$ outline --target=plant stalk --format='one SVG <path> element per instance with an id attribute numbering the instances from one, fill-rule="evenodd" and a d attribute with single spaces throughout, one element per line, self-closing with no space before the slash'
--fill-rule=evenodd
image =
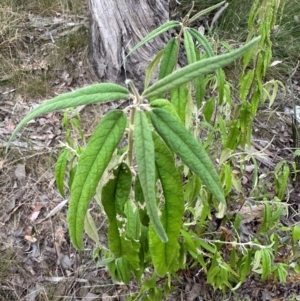
<path id="1" fill-rule="evenodd" d="M 136 107 L 139 107 L 141 102 L 141 98 L 134 84 L 131 80 L 127 80 L 126 83 L 127 84 L 129 85 L 134 95 L 133 107 L 130 109 L 129 124 L 128 143 L 128 155 L 127 160 L 129 168 L 133 167 L 132 166 L 133 158 L 133 147 L 134 137 L 133 139 L 134 131 L 134 121 L 135 117 Z"/>

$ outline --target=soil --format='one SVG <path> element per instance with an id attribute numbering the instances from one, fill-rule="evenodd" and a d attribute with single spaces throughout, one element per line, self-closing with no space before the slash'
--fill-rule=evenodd
<path id="1" fill-rule="evenodd" d="M 92 257 L 93 243 L 86 238 L 84 252 L 77 252 L 70 243 L 66 219 L 67 201 L 62 198 L 56 189 L 54 173 L 55 160 L 60 150 L 60 146 L 65 134 L 61 124 L 62 112 L 51 113 L 36 119 L 28 124 L 16 138 L 6 154 L 5 145 L 12 131 L 18 123 L 33 107 L 56 94 L 69 91 L 98 81 L 88 60 L 88 48 L 83 47 L 75 52 L 65 54 L 65 59 L 70 65 L 62 65 L 60 70 L 53 70 L 50 62 L 40 65 L 47 57 L 47 50 L 56 45 L 56 40 L 68 38 L 56 30 L 49 40 L 41 28 L 39 36 L 45 38 L 37 38 L 36 26 L 32 28 L 32 39 L 23 40 L 24 46 L 35 51 L 34 53 L 19 51 L 18 55 L 29 62 L 26 67 L 29 76 L 42 77 L 46 72 L 50 73 L 46 95 L 40 97 L 19 93 L 19 87 L 10 83 L 8 79 L 2 79 L 0 87 L 0 240 L 1 259 L 0 264 L 0 300 L 7 301 L 22 300 L 26 301 L 63 300 L 106 300 L 123 300 L 138 289 L 138 284 L 134 282 L 127 286 L 113 283 L 106 268 L 96 266 Z M 300 287 L 298 275 L 290 275 L 285 283 L 262 282 L 252 274 L 238 290 L 224 294 L 215 290 L 205 282 L 205 276 L 195 268 L 177 274 L 181 282 L 173 282 L 177 287 L 167 300 L 206 300 L 258 300 L 300 300 Z M 292 143 L 291 116 L 284 113 L 286 108 L 292 108 L 290 93 L 277 99 L 271 108 L 262 107 L 255 122 L 253 143 L 252 147 L 265 153 L 266 160 L 259 163 L 259 168 L 271 170 L 281 160 L 293 161 Z M 87 138 L 102 115 L 111 107 L 94 105 L 83 108 L 81 121 Z M 102 225 L 106 217 L 98 212 L 93 212 L 93 216 L 97 224 Z M 289 203 L 298 206 L 300 198 L 297 192 L 290 194 Z M 296 104 L 300 106 L 300 89 L 295 82 L 295 93 Z M 99 234 L 105 245 L 105 226 L 101 226 Z M 65 21 L 57 26 L 64 29 Z M 84 28 L 88 29 L 88 23 L 83 23 Z M 87 16 L 83 16 L 77 20 L 83 20 Z M 289 222 L 295 222 L 296 217 Z"/>

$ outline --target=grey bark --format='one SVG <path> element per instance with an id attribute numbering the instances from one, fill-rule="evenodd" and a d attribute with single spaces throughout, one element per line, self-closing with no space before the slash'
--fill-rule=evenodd
<path id="1" fill-rule="evenodd" d="M 169 0 L 89 0 L 89 6 L 91 21 L 91 56 L 93 65 L 100 81 L 108 81 L 118 83 L 124 83 L 126 78 L 134 80 L 138 87 L 141 88 L 144 76 L 144 71 L 148 63 L 153 59 L 155 54 L 164 47 L 166 41 L 165 36 L 161 36 L 152 41 L 139 49 L 127 58 L 124 66 L 122 66 L 123 59 L 136 44 L 151 31 L 169 20 Z"/>

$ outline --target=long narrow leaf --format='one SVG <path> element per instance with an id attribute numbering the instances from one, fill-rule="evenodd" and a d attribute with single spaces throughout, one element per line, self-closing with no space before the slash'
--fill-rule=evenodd
<path id="1" fill-rule="evenodd" d="M 97 247 L 101 246 L 100 245 L 99 240 L 100 242 L 98 231 L 96 225 L 92 216 L 90 212 L 88 211 L 87 210 L 84 224 L 84 229 L 87 235 L 93 240 Z"/>
<path id="2" fill-rule="evenodd" d="M 159 64 L 164 53 L 164 50 L 162 49 L 157 53 L 155 57 L 150 63 L 147 67 L 145 71 L 144 88 L 145 89 L 148 87 L 152 79 L 154 74 L 157 69 L 157 67 Z"/>
<path id="3" fill-rule="evenodd" d="M 149 217 L 147 214 L 147 212 L 145 206 L 145 200 L 143 192 L 138 175 L 137 175 L 135 179 L 134 187 L 134 191 L 135 201 L 138 206 L 139 210 L 139 215 L 141 223 L 146 228 L 148 228 L 149 224 Z"/>
<path id="4" fill-rule="evenodd" d="M 142 188 L 148 214 L 151 222 L 160 239 L 164 242 L 168 241 L 168 238 L 159 218 L 158 211 L 159 210 L 156 203 L 155 186 L 155 160 L 154 145 L 151 132 L 150 126 L 146 116 L 143 111 L 137 110 L 135 114 L 135 128 L 134 132 L 135 144 L 136 157 L 138 168 L 139 177 L 140 183 Z"/>
<path id="5" fill-rule="evenodd" d="M 6 147 L 8 147 L 10 143 L 18 131 L 23 127 L 31 120 L 46 113 L 77 106 L 110 101 L 114 100 L 125 99 L 129 98 L 129 91 L 125 88 L 121 86 L 116 84 L 106 83 L 101 83 L 88 86 L 69 93 L 62 94 L 45 102 L 34 109 L 25 116 L 17 126 L 13 132 L 8 142 Z"/>
<path id="6" fill-rule="evenodd" d="M 184 45 L 187 57 L 188 64 L 191 64 L 196 62 L 196 56 L 194 44 L 193 39 L 191 35 L 188 30 L 189 29 L 185 29 L 184 32 Z"/>
<path id="7" fill-rule="evenodd" d="M 64 190 L 64 179 L 67 162 L 70 151 L 66 149 L 64 149 L 59 156 L 56 163 L 55 170 L 55 175 L 56 185 L 59 191 L 63 198 L 65 197 Z"/>
<path id="8" fill-rule="evenodd" d="M 206 86 L 208 82 L 205 78 L 204 75 L 200 75 L 200 76 L 193 80 L 194 90 L 195 91 L 194 95 L 198 109 L 201 105 L 206 93 Z M 200 61 L 200 53 L 196 48 L 196 60 L 199 61 Z M 220 70 L 219 68 L 218 70 Z"/>
<path id="9" fill-rule="evenodd" d="M 259 41 L 260 37 L 254 39 L 245 45 L 240 48 L 235 50 L 230 53 L 225 54 L 205 59 L 194 63 L 185 67 L 174 72 L 168 76 L 158 81 L 154 84 L 145 90 L 142 95 L 144 98 L 148 98 L 159 95 L 182 85 L 193 80 L 201 75 L 205 75 L 225 66 L 237 59 L 241 57 L 255 45 Z"/>
<path id="10" fill-rule="evenodd" d="M 130 200 L 125 205 L 125 212 L 127 219 L 126 227 L 126 231 L 125 232 L 128 237 L 137 241 L 139 240 L 141 233 L 141 225 L 139 211 L 134 202 Z"/>
<path id="11" fill-rule="evenodd" d="M 199 50 L 195 47 L 192 35 L 190 34 L 188 29 L 184 29 L 184 44 L 187 56 L 188 64 L 192 64 L 196 62 L 196 61 L 200 61 L 200 55 Z M 201 105 L 201 103 L 205 94 L 205 84 L 204 77 L 205 76 L 201 75 L 192 81 L 194 89 L 194 93 L 196 102 L 198 109 Z"/>
<path id="12" fill-rule="evenodd" d="M 161 109 L 153 109 L 150 113 L 151 120 L 155 129 L 172 151 L 178 155 L 187 166 L 199 176 L 208 189 L 218 200 L 224 204 L 226 203 L 220 179 L 214 167 L 214 166 L 205 150 L 197 140 L 187 131 L 185 127 L 174 118 L 168 111 Z"/>
<path id="13" fill-rule="evenodd" d="M 177 61 L 177 57 L 179 48 L 179 44 L 177 39 L 176 38 L 172 38 L 167 44 L 164 49 L 163 57 L 162 58 L 159 72 L 158 79 L 161 79 L 172 73 L 176 65 Z"/>
<path id="14" fill-rule="evenodd" d="M 190 28 L 189 31 L 190 33 L 193 37 L 204 49 L 209 58 L 214 56 L 214 54 L 213 50 L 209 42 L 203 34 L 192 28 Z M 220 105 L 223 101 L 224 95 L 224 81 L 225 81 L 224 77 L 225 77 L 223 73 L 224 73 L 221 69 L 217 69 L 219 70 L 216 70 L 216 74 L 218 82 L 219 101 Z"/>
<path id="15" fill-rule="evenodd" d="M 153 134 L 153 138 L 155 147 L 155 161 L 164 196 L 165 202 L 163 207 L 161 220 L 162 222 L 168 237 L 168 242 L 166 243 L 161 242 L 161 241 L 151 226 L 149 230 L 149 246 L 152 259 L 155 269 L 158 275 L 163 276 L 168 272 L 172 272 L 170 269 L 171 265 L 178 260 L 179 254 L 179 246 L 178 239 L 180 232 L 182 219 L 184 211 L 184 201 L 181 177 L 175 165 L 174 157 L 169 149 L 156 134 Z"/>
<path id="16" fill-rule="evenodd" d="M 214 55 L 213 49 L 210 44 L 208 40 L 207 40 L 205 36 L 198 31 L 192 28 L 190 28 L 189 31 L 190 33 L 197 42 L 203 47 L 205 51 L 208 56 L 209 57 L 213 57 Z"/>
<path id="17" fill-rule="evenodd" d="M 120 163 L 113 171 L 113 178 L 109 180 L 102 190 L 102 195 L 101 199 L 104 210 L 108 218 L 108 240 L 110 249 L 116 258 L 120 257 L 124 255 L 124 251 L 122 247 L 122 242 L 118 228 L 118 224 L 117 215 L 124 216 L 124 206 L 128 199 L 129 194 L 131 187 L 131 173 L 129 167 L 124 163 Z"/>
<path id="18" fill-rule="evenodd" d="M 113 153 L 120 141 L 124 133 L 126 126 L 126 116 L 124 112 L 119 110 L 115 110 L 108 113 L 100 122 L 90 139 L 86 148 L 81 155 L 78 164 L 76 172 L 71 189 L 71 196 L 68 213 L 68 221 L 71 240 L 74 246 L 79 249 L 83 248 L 82 237 L 85 215 L 92 197 L 95 193 L 96 188 L 103 173 L 110 161 Z"/>
<path id="19" fill-rule="evenodd" d="M 130 280 L 131 271 L 129 262 L 128 261 L 125 256 L 121 257 L 116 260 L 116 264 L 117 274 L 120 278 L 120 279 L 124 284 L 128 284 Z"/>
<path id="20" fill-rule="evenodd" d="M 221 6 L 226 2 L 224 1 L 223 1 L 219 3 L 201 11 L 196 14 L 188 20 L 188 24 L 190 24 L 200 18 L 201 16 L 206 15 L 210 12 Z"/>
<path id="21" fill-rule="evenodd" d="M 171 91 L 170 94 L 171 98 L 171 102 L 175 108 L 177 113 L 179 116 L 183 124 L 185 124 L 186 112 L 186 108 L 188 100 L 188 95 L 189 91 L 185 84 L 182 86 L 178 87 Z"/>
<path id="22" fill-rule="evenodd" d="M 170 21 L 165 23 L 156 29 L 151 32 L 145 37 L 134 47 L 131 50 L 126 57 L 127 57 L 140 47 L 157 36 L 163 33 L 180 25 L 180 22 L 176 21 Z"/>

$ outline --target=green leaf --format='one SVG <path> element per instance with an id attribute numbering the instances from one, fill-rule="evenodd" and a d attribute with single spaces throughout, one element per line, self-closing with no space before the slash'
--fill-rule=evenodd
<path id="1" fill-rule="evenodd" d="M 196 54 L 193 39 L 191 35 L 188 30 L 189 29 L 185 29 L 184 32 L 184 45 L 186 53 L 188 64 L 192 64 L 192 63 L 196 62 Z"/>
<path id="2" fill-rule="evenodd" d="M 141 300 L 140 298 L 143 294 L 151 289 L 156 287 L 157 283 L 157 276 L 155 272 L 153 272 L 151 278 L 143 281 L 139 291 L 136 297 L 137 298 L 134 298 L 135 301 L 137 300 Z M 125 300 L 127 301 L 127 299 Z"/>
<path id="3" fill-rule="evenodd" d="M 289 167 L 285 165 L 283 168 L 282 172 L 279 176 L 278 174 L 278 179 L 280 183 L 280 184 L 278 188 L 277 195 L 280 200 L 282 200 L 285 194 L 285 193 L 287 186 L 289 178 L 290 171 Z"/>
<path id="4" fill-rule="evenodd" d="M 218 275 L 220 275 L 221 269 L 218 265 L 212 266 L 214 265 L 212 265 L 208 272 L 207 277 L 207 282 L 215 287 L 217 284 Z"/>
<path id="5" fill-rule="evenodd" d="M 222 167 L 222 182 L 224 183 L 225 189 L 224 187 L 224 192 L 225 196 L 227 196 L 231 190 L 232 186 L 232 174 L 231 165 L 227 163 L 224 163 Z"/>
<path id="6" fill-rule="evenodd" d="M 84 225 L 84 229 L 88 236 L 95 242 L 96 246 L 99 246 L 99 237 L 96 225 L 95 224 L 94 220 L 89 211 L 87 211 L 85 218 Z"/>
<path id="7" fill-rule="evenodd" d="M 108 257 L 110 258 L 106 258 L 98 262 L 97 263 L 97 267 L 103 266 L 107 266 L 110 262 L 111 263 L 115 261 L 115 258 L 114 258 Z"/>
<path id="8" fill-rule="evenodd" d="M 147 67 L 145 73 L 144 85 L 144 89 L 146 89 L 148 87 L 151 80 L 161 59 L 163 55 L 164 52 L 163 49 L 159 51 L 155 57 L 150 63 Z"/>
<path id="9" fill-rule="evenodd" d="M 185 185 L 183 186 L 184 194 L 184 199 L 189 203 L 190 203 L 194 202 L 197 197 L 199 197 L 199 195 L 201 188 L 202 184 L 200 178 L 196 175 L 191 173 L 191 174 L 187 176 L 187 179 Z M 204 201 L 201 206 L 201 208 L 204 203 Z"/>
<path id="10" fill-rule="evenodd" d="M 163 300 L 163 297 L 162 288 L 156 286 L 154 289 L 149 290 L 149 295 L 145 301 L 159 300 Z"/>
<path id="11" fill-rule="evenodd" d="M 103 173 L 110 161 L 113 153 L 120 141 L 125 131 L 127 119 L 125 113 L 119 110 L 115 110 L 108 113 L 100 122 L 90 139 L 85 150 L 83 152 L 80 157 L 71 189 L 71 196 L 68 213 L 68 221 L 71 240 L 74 246 L 79 249 L 83 248 L 82 237 L 85 216 L 90 202 L 94 194 L 99 181 Z"/>
<path id="12" fill-rule="evenodd" d="M 197 140 L 188 132 L 184 126 L 180 123 L 169 113 L 165 110 L 159 109 L 153 109 L 150 113 L 151 120 L 155 129 L 163 139 L 171 150 L 178 155 L 187 166 L 199 176 L 202 181 L 207 187 L 210 192 L 222 203 L 226 204 L 220 179 L 214 167 L 214 166 L 205 150 Z"/>
<path id="13" fill-rule="evenodd" d="M 68 187 L 71 188 L 76 172 L 77 168 L 77 166 L 74 166 L 69 172 L 69 176 Z"/>
<path id="14" fill-rule="evenodd" d="M 217 250 L 216 251 L 216 246 L 214 246 L 216 245 L 212 246 L 205 241 L 206 240 L 200 239 L 198 241 L 201 246 L 202 247 L 212 254 L 215 254 Z"/>
<path id="15" fill-rule="evenodd" d="M 188 62 L 188 64 L 192 64 L 200 60 L 200 55 L 199 51 L 195 47 L 193 39 L 191 35 L 188 30 L 189 29 L 185 29 L 184 32 L 184 44 Z M 194 92 L 197 105 L 198 109 L 200 106 L 203 98 L 205 94 L 205 84 L 204 80 L 203 75 L 202 75 L 192 81 L 195 93 Z"/>
<path id="16" fill-rule="evenodd" d="M 212 118 L 215 107 L 215 100 L 214 98 L 210 98 L 206 103 L 204 106 L 203 110 L 203 114 L 205 119 L 207 122 L 211 122 L 211 118 Z"/>
<path id="17" fill-rule="evenodd" d="M 159 276 L 165 276 L 167 272 L 173 272 L 169 269 L 174 261 L 178 260 L 180 247 L 178 242 L 184 210 L 184 200 L 183 196 L 181 176 L 175 165 L 174 157 L 167 146 L 166 146 L 156 134 L 153 134 L 153 139 L 155 147 L 155 161 L 159 178 L 161 183 L 165 202 L 163 207 L 161 220 L 168 237 L 168 242 L 164 243 L 163 244 L 151 226 L 149 230 L 149 246 L 152 259 L 156 271 Z"/>
<path id="18" fill-rule="evenodd" d="M 138 240 L 136 241 L 132 239 L 130 239 L 124 234 L 122 234 L 121 239 L 122 243 L 122 247 L 123 253 L 125 257 L 128 261 L 132 267 L 132 268 L 136 270 L 140 269 L 140 260 L 139 253 L 141 246 L 140 241 Z"/>
<path id="19" fill-rule="evenodd" d="M 176 21 L 169 21 L 160 26 L 152 31 L 142 39 L 139 43 L 134 46 L 126 56 L 127 57 L 130 55 L 139 48 L 151 40 L 163 33 L 167 31 L 180 25 L 180 22 Z"/>
<path id="20" fill-rule="evenodd" d="M 238 268 L 237 267 L 237 249 L 238 248 L 234 247 L 231 249 L 230 256 L 230 266 L 234 269 Z"/>
<path id="21" fill-rule="evenodd" d="M 260 38 L 260 37 L 254 39 L 245 45 L 229 53 L 201 60 L 185 67 L 174 72 L 168 76 L 158 81 L 154 84 L 145 90 L 142 95 L 145 98 L 150 98 L 161 94 L 171 90 L 184 84 L 189 82 L 202 75 L 208 74 L 214 71 L 227 65 L 237 59 L 241 57 L 255 45 L 256 45 Z"/>
<path id="22" fill-rule="evenodd" d="M 165 99 L 156 99 L 152 101 L 151 100 L 150 106 L 153 108 L 161 108 L 166 110 L 179 120 L 181 120 L 180 119 L 175 108 L 171 102 Z"/>
<path id="23" fill-rule="evenodd" d="M 224 4 L 226 2 L 224 1 L 221 2 L 216 4 L 207 8 L 207 9 L 202 10 L 196 14 L 188 20 L 188 24 L 190 24 L 198 19 L 202 16 L 205 15 L 207 15 L 212 11 L 218 8 Z"/>
<path id="24" fill-rule="evenodd" d="M 252 125 L 253 121 L 252 123 L 253 116 L 252 118 L 252 108 L 251 103 L 247 102 L 243 102 L 241 107 L 240 114 L 240 144 L 243 148 L 245 145 L 246 144 L 251 145 Z"/>
<path id="25" fill-rule="evenodd" d="M 293 243 L 297 243 L 300 239 L 300 226 L 296 225 L 292 228 L 292 233 Z"/>
<path id="26" fill-rule="evenodd" d="M 229 148 L 227 149 L 235 150 L 238 145 L 240 141 L 240 124 L 239 120 L 233 120 L 230 125 L 228 136 L 225 143 L 224 148 Z"/>
<path id="27" fill-rule="evenodd" d="M 113 171 L 113 175 L 114 179 L 112 179 L 102 188 L 108 191 L 103 192 L 101 197 L 104 208 L 109 208 L 105 206 L 111 207 L 113 203 L 114 216 L 117 214 L 121 216 L 125 216 L 124 211 L 124 206 L 128 199 L 131 188 L 131 173 L 130 169 L 127 164 L 123 162 L 117 166 Z"/>
<path id="28" fill-rule="evenodd" d="M 106 264 L 108 266 L 110 273 L 112 277 L 116 278 L 116 280 L 121 280 L 123 281 L 120 274 L 118 274 L 118 268 L 117 271 L 117 275 L 116 272 L 116 266 L 120 259 L 126 259 L 127 265 L 128 270 L 134 272 L 134 273 L 140 269 L 141 268 L 139 264 L 139 256 L 140 244 L 137 240 L 136 242 L 129 239 L 122 234 L 120 237 L 123 250 L 122 255 L 121 257 L 115 258 L 115 260 L 114 261 L 110 260 L 104 260 L 100 262 L 99 261 L 98 267 L 101 263 L 102 265 Z"/>
<path id="29" fill-rule="evenodd" d="M 164 49 L 164 51 L 161 63 L 159 72 L 158 79 L 161 79 L 172 73 L 176 65 L 177 61 L 177 57 L 179 48 L 179 44 L 177 38 L 172 38 L 167 44 Z"/>
<path id="30" fill-rule="evenodd" d="M 123 283 L 128 284 L 130 281 L 131 270 L 130 265 L 128 261 L 125 257 L 121 257 L 116 260 L 116 266 L 117 272 L 119 277 L 118 277 Z"/>
<path id="31" fill-rule="evenodd" d="M 261 250 L 262 258 L 261 256 L 262 270 L 262 274 L 261 278 L 263 281 L 266 280 L 271 273 L 272 266 L 270 253 L 271 251 L 267 249 L 263 249 Z"/>
<path id="32" fill-rule="evenodd" d="M 218 128 L 221 135 L 222 144 L 225 145 L 227 141 L 227 123 L 221 115 L 222 114 L 218 114 L 217 119 Z M 226 149 L 224 145 L 223 149 Z M 222 157 L 222 152 L 221 154 L 221 159 Z M 227 157 L 225 161 L 228 159 Z M 226 152 L 227 154 L 227 151 Z"/>
<path id="33" fill-rule="evenodd" d="M 190 33 L 193 37 L 203 48 L 206 53 L 209 57 L 213 57 L 214 56 L 214 52 L 212 47 L 211 46 L 211 45 L 204 35 L 202 34 L 198 31 L 192 28 L 190 28 L 189 31 Z"/>
<path id="34" fill-rule="evenodd" d="M 250 89 L 252 85 L 255 73 L 253 69 L 247 72 L 246 75 L 243 76 L 240 81 L 240 95 L 241 101 L 246 101 L 249 94 Z"/>
<path id="35" fill-rule="evenodd" d="M 128 206 L 128 199 L 131 188 L 131 182 L 132 180 L 130 168 L 124 162 L 117 165 L 113 171 L 107 184 L 103 187 L 101 200 L 106 214 L 108 218 L 108 239 L 110 251 L 114 254 L 115 258 L 125 258 L 132 268 L 136 270 L 140 269 L 139 258 L 140 243 L 139 240 L 139 234 L 131 225 L 134 221 L 130 219 L 134 216 L 132 215 L 125 215 L 129 213 Z M 135 233 L 131 233 L 127 230 L 129 226 Z M 132 235 L 128 237 L 127 234 L 132 234 L 136 235 L 136 237 L 132 237 Z M 125 218 L 128 220 L 125 226 Z M 134 218 L 138 221 L 138 216 Z M 123 231 L 126 226 L 126 232 Z"/>
<path id="36" fill-rule="evenodd" d="M 252 255 L 253 252 L 250 250 L 249 249 L 246 255 L 242 257 L 241 264 L 238 265 L 239 268 L 240 266 L 240 281 L 243 282 L 246 278 L 249 273 L 250 273 L 251 269 L 251 264 L 253 260 Z"/>
<path id="37" fill-rule="evenodd" d="M 212 46 L 211 48 L 210 42 L 206 39 L 207 38 L 198 31 L 192 28 L 190 28 L 189 31 L 190 33 L 193 37 L 204 49 L 208 57 L 212 57 L 214 56 L 214 52 Z M 216 72 L 217 79 L 218 83 L 217 84 L 219 95 L 219 103 L 222 104 L 224 96 L 224 89 L 225 79 L 225 75 L 222 69 L 217 69 Z"/>
<path id="38" fill-rule="evenodd" d="M 145 202 L 143 193 L 141 185 L 139 179 L 138 174 L 135 179 L 134 190 L 135 201 L 139 209 L 139 212 L 140 220 L 143 226 L 148 227 L 149 225 L 149 217 L 148 217 L 146 209 L 144 205 L 145 205 Z"/>
<path id="39" fill-rule="evenodd" d="M 196 247 L 195 242 L 191 233 L 187 232 L 182 229 L 181 232 L 182 235 L 184 239 L 186 246 L 186 247 L 188 251 L 194 258 L 197 257 L 198 252 Z"/>
<path id="40" fill-rule="evenodd" d="M 254 259 L 252 259 L 252 270 L 256 272 L 259 272 L 260 270 L 261 262 L 262 254 L 261 250 L 258 250 L 255 252 Z"/>
<path id="41" fill-rule="evenodd" d="M 124 253 L 123 249 L 120 235 L 118 225 L 117 215 L 125 217 L 124 210 L 124 206 L 128 199 L 131 187 L 131 173 L 129 167 L 125 163 L 121 163 L 113 170 L 112 177 L 105 185 L 102 190 L 102 194 L 101 198 L 103 207 L 106 214 L 108 218 L 108 238 L 109 246 L 111 251 L 115 257 L 121 257 Z"/>
<path id="42" fill-rule="evenodd" d="M 133 239 L 137 241 L 138 240 L 139 240 L 141 233 L 141 225 L 139 213 L 138 209 L 132 201 L 127 201 L 127 203 L 125 205 L 125 213 L 127 218 L 126 229 L 126 234 L 128 237 Z"/>
<path id="43" fill-rule="evenodd" d="M 285 283 L 288 275 L 289 275 L 289 266 L 285 264 L 281 263 L 278 264 L 278 270 L 277 268 L 278 272 L 279 280 L 281 283 Z"/>
<path id="44" fill-rule="evenodd" d="M 270 227 L 268 227 L 272 220 L 272 213 L 271 206 L 267 203 L 263 204 L 265 205 L 265 209 L 263 215 L 263 219 L 262 224 L 260 230 L 261 232 L 265 232 Z"/>
<path id="45" fill-rule="evenodd" d="M 155 186 L 155 160 L 154 145 L 151 132 L 150 126 L 147 119 L 146 115 L 143 111 L 137 110 L 135 114 L 135 127 L 134 131 L 135 145 L 136 158 L 138 167 L 138 171 L 140 183 L 142 188 L 148 214 L 151 222 L 161 241 L 166 242 L 169 240 L 159 218 L 158 211 L 159 210 L 156 203 Z"/>
<path id="46" fill-rule="evenodd" d="M 195 98 L 198 109 L 201 105 L 203 100 L 206 93 L 206 86 L 208 82 L 208 80 L 203 76 L 205 75 L 202 75 L 193 80 L 193 84 L 195 92 Z M 195 48 L 196 61 L 200 61 L 201 59 L 199 50 Z"/>
<path id="47" fill-rule="evenodd" d="M 185 124 L 186 112 L 186 108 L 188 100 L 188 95 L 189 91 L 186 85 L 184 85 L 174 89 L 170 92 L 171 96 L 171 102 L 175 108 L 183 124 Z"/>
<path id="48" fill-rule="evenodd" d="M 64 188 L 64 177 L 66 169 L 67 162 L 69 154 L 69 150 L 65 149 L 64 149 L 59 156 L 56 163 L 55 170 L 55 175 L 56 185 L 59 191 L 63 198 L 65 197 Z"/>
<path id="49" fill-rule="evenodd" d="M 103 83 L 99 84 L 96 84 L 86 87 L 77 90 L 73 92 L 62 94 L 47 101 L 37 107 L 30 112 L 22 119 L 13 132 L 6 146 L 7 149 L 12 140 L 15 136 L 26 124 L 26 123 L 35 118 L 44 114 L 58 110 L 74 107 L 82 105 L 86 105 L 94 103 L 112 101 L 110 100 L 127 99 L 129 96 L 129 91 L 125 88 L 119 85 L 107 83 Z"/>
<path id="50" fill-rule="evenodd" d="M 180 22 L 176 21 L 170 21 L 165 23 L 156 29 L 151 32 L 145 37 L 134 47 L 131 50 L 127 55 L 126 57 L 127 57 L 140 47 L 157 36 L 163 33 L 180 25 Z"/>
<path id="51" fill-rule="evenodd" d="M 31 120 L 46 113 L 68 108 L 84 105 L 122 99 L 127 99 L 130 94 L 128 90 L 120 85 L 108 83 L 101 83 L 88 86 L 69 93 L 62 94 L 43 103 L 34 109 L 30 112 L 22 119 L 13 132 L 7 144 L 6 149 L 18 131 Z"/>

